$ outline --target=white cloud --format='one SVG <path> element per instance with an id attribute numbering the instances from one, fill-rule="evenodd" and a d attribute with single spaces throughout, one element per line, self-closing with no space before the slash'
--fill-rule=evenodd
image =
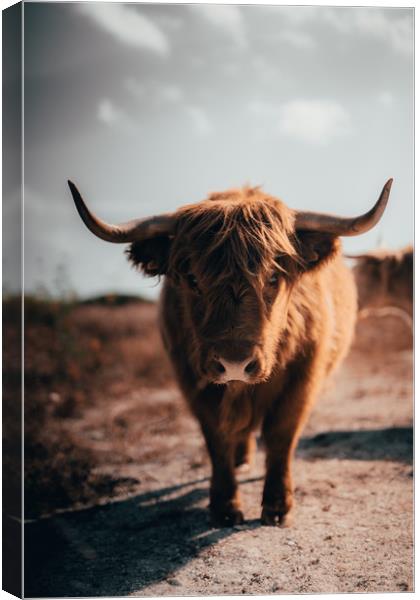
<path id="1" fill-rule="evenodd" d="M 299 140 L 315 144 L 326 144 L 334 138 L 338 136 L 347 134 L 350 130 L 350 117 L 344 108 L 337 102 L 325 100 L 295 100 L 285 104 L 280 108 L 279 131 L 284 134 Z"/>
<path id="2" fill-rule="evenodd" d="M 282 104 L 256 99 L 248 103 L 247 108 L 248 112 L 266 126 L 270 124 L 271 131 L 274 124 L 277 128 L 277 132 L 308 143 L 324 145 L 336 137 L 348 134 L 351 130 L 350 117 L 346 110 L 337 102 L 329 100 L 314 100 L 298 99 Z"/>
<path id="3" fill-rule="evenodd" d="M 319 18 L 330 25 L 338 32 L 342 34 L 359 34 L 382 41 L 389 43 L 396 51 L 408 55 L 412 54 L 413 50 L 413 23 L 410 14 L 396 16 L 395 11 L 385 9 L 364 7 L 358 8 L 336 8 L 322 7 L 317 14 Z"/>
<path id="4" fill-rule="evenodd" d="M 117 109 L 109 99 L 104 99 L 100 101 L 97 112 L 98 119 L 108 125 L 112 125 L 117 122 L 121 120 L 123 116 L 122 112 Z"/>
<path id="5" fill-rule="evenodd" d="M 360 35 L 387 43 L 397 52 L 407 55 L 411 55 L 413 51 L 413 19 L 411 14 L 401 14 L 392 9 L 369 7 L 297 7 L 281 8 L 281 14 L 293 29 L 290 31 L 284 28 L 284 34 L 293 36 L 298 28 L 304 27 L 312 22 L 324 23 L 341 35 Z"/>
<path id="6" fill-rule="evenodd" d="M 210 23 L 218 28 L 237 44 L 237 46 L 243 47 L 247 45 L 246 37 L 245 22 L 240 7 L 236 5 L 219 5 L 213 4 L 204 5 L 190 5 L 189 8 L 202 17 Z"/>
<path id="7" fill-rule="evenodd" d="M 118 130 L 128 134 L 135 129 L 135 124 L 132 120 L 123 110 L 119 108 L 108 98 L 103 98 L 99 103 L 97 109 L 97 119 L 109 127 L 116 127 Z"/>
<path id="8" fill-rule="evenodd" d="M 167 38 L 163 32 L 149 19 L 139 13 L 136 9 L 129 5 L 108 3 L 84 3 L 77 6 L 77 10 L 90 18 L 99 26 L 111 34 L 117 39 L 125 44 L 150 50 L 162 56 L 167 56 L 169 53 L 169 43 Z"/>
<path id="9" fill-rule="evenodd" d="M 186 107 L 187 112 L 191 120 L 194 129 L 197 134 L 202 135 L 208 135 L 212 132 L 213 128 L 210 120 L 207 114 L 203 108 L 196 106 L 191 105 Z"/>
<path id="10" fill-rule="evenodd" d="M 355 10 L 354 16 L 355 28 L 361 32 L 374 37 L 390 42 L 396 51 L 406 54 L 411 54 L 413 49 L 413 39 L 412 20 L 408 15 L 391 18 L 389 11 L 380 11 L 373 9 L 359 9 Z"/>

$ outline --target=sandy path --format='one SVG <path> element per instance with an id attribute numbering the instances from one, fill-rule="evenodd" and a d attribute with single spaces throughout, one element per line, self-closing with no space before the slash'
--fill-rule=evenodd
<path id="1" fill-rule="evenodd" d="M 150 437 L 142 439 L 145 460 L 110 467 L 121 475 L 138 479 L 140 483 L 130 497 L 87 509 L 70 511 L 26 525 L 26 596 L 155 595 L 256 594 L 310 592 L 358 592 L 405 591 L 413 589 L 412 556 L 412 355 L 410 351 L 379 353 L 354 350 L 315 408 L 303 435 L 294 465 L 296 496 L 293 524 L 287 528 L 260 527 L 259 521 L 264 455 L 260 448 L 253 473 L 240 476 L 246 523 L 234 529 L 211 529 L 206 511 L 209 467 L 198 428 L 182 407 L 178 392 L 174 389 L 147 391 L 147 400 L 137 391 L 127 401 L 128 405 L 136 400 L 153 403 L 172 401 L 177 408 L 177 428 L 164 420 L 153 424 Z M 91 443 L 106 444 L 102 439 Z"/>

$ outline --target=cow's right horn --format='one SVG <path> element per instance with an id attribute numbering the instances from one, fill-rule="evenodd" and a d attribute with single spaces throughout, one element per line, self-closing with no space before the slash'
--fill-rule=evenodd
<path id="1" fill-rule="evenodd" d="M 150 237 L 162 235 L 170 235 L 173 231 L 175 223 L 173 215 L 168 213 L 143 219 L 138 219 L 115 225 L 106 223 L 97 217 L 88 209 L 77 188 L 71 181 L 67 181 L 74 200 L 76 207 L 81 218 L 89 230 L 98 237 L 106 241 L 116 243 L 127 243 L 141 240 Z"/>
<path id="2" fill-rule="evenodd" d="M 375 205 L 366 213 L 354 218 L 346 218 L 334 215 L 310 212 L 296 211 L 296 215 L 295 226 L 297 230 L 310 230 L 323 232 L 338 236 L 352 236 L 359 235 L 368 231 L 378 222 L 382 215 L 387 204 L 393 180 L 392 178 L 386 182 L 380 195 Z"/>

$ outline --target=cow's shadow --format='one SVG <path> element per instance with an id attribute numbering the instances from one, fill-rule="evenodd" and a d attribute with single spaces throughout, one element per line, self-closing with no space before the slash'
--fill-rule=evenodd
<path id="1" fill-rule="evenodd" d="M 320 433 L 312 437 L 305 437 L 300 440 L 298 448 L 298 456 L 307 459 L 318 459 L 339 458 L 357 460 L 375 460 L 396 461 L 411 464 L 413 460 L 413 432 L 412 427 L 390 427 L 390 428 L 347 431 L 332 431 Z"/>
<path id="2" fill-rule="evenodd" d="M 25 525 L 25 597 L 95 596 L 121 596 L 140 591 L 150 584 L 167 579 L 174 585 L 173 594 L 177 592 L 176 571 L 195 557 L 205 548 L 228 536 L 240 533 L 236 528 L 215 529 L 211 527 L 206 506 L 208 494 L 208 477 L 185 484 L 165 488 L 106 505 L 64 514 Z M 248 521 L 244 528 L 258 527 L 260 523 Z M 242 481 L 241 485 L 254 482 L 255 478 Z"/>

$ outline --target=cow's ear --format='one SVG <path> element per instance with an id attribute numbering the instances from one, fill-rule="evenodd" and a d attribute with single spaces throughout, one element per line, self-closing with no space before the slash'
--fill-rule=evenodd
<path id="1" fill-rule="evenodd" d="M 340 248 L 340 242 L 338 238 L 334 236 L 320 232 L 302 230 L 296 231 L 297 247 L 298 252 L 301 259 L 304 270 L 310 270 L 321 265 L 336 255 Z"/>
<path id="2" fill-rule="evenodd" d="M 146 276 L 153 276 L 166 274 L 168 267 L 170 250 L 172 241 L 169 236 L 156 236 L 144 240 L 132 243 L 126 251 L 129 261 L 133 263 L 135 267 L 142 271 Z"/>

